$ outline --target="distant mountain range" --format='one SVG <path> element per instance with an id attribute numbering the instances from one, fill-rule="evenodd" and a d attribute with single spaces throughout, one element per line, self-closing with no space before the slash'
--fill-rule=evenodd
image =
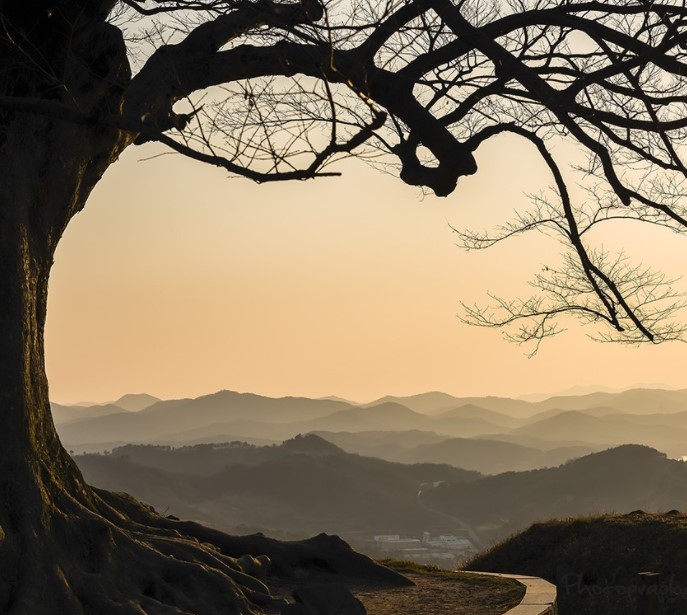
<path id="1" fill-rule="evenodd" d="M 324 531 L 337 533 L 359 545 L 376 534 L 464 533 L 478 546 L 486 546 L 541 519 L 610 512 L 686 510 L 687 506 L 687 463 L 668 459 L 664 454 L 645 446 L 627 445 L 585 456 L 553 468 L 488 476 L 439 463 L 403 464 L 350 453 L 311 433 L 276 445 L 258 447 L 241 443 L 174 448 L 144 445 L 128 445 L 105 455 L 81 455 L 74 457 L 89 483 L 112 490 L 128 492 L 155 506 L 161 512 L 206 523 L 233 533 L 263 531 L 275 535 L 296 537 Z"/>
<path id="2" fill-rule="evenodd" d="M 587 446 L 574 446 L 554 447 L 549 450 L 497 440 L 480 438 L 447 438 L 432 432 L 416 431 L 392 432 L 386 431 L 356 432 L 358 433 L 317 431 L 316 434 L 349 452 L 405 463 L 435 463 L 448 464 L 465 469 L 478 471 L 485 474 L 496 474 L 508 471 L 519 471 L 545 467 L 557 466 L 569 460 L 594 452 L 599 447 Z"/>
<path id="3" fill-rule="evenodd" d="M 241 440 L 256 444 L 277 443 L 303 433 L 316 432 L 350 452 L 374 454 L 389 460 L 409 462 L 439 461 L 488 473 L 543 467 L 610 446 L 631 443 L 652 446 L 674 457 L 687 456 L 687 390 L 637 389 L 618 393 L 602 392 L 576 396 L 560 396 L 537 402 L 495 397 L 460 398 L 436 392 L 406 397 L 384 397 L 371 404 L 360 405 L 337 398 L 315 399 L 294 397 L 272 398 L 246 393 L 223 391 L 193 399 L 162 400 L 146 395 L 127 395 L 111 404 L 85 407 L 53 404 L 53 412 L 60 436 L 68 449 L 77 451 L 103 451 L 128 443 L 187 444 Z M 470 439 L 492 442 L 482 455 Z M 418 440 L 415 436 L 420 432 L 427 434 Z"/>
<path id="4" fill-rule="evenodd" d="M 467 536 L 477 548 L 493 545 L 536 522 L 557 517 L 566 521 L 536 524 L 521 541 L 517 537 L 492 551 L 495 559 L 475 560 L 475 566 L 543 575 L 557 581 L 572 570 L 586 585 L 613 587 L 612 567 L 617 565 L 629 583 L 640 570 L 655 569 L 674 574 L 672 552 L 678 557 L 687 517 L 676 511 L 687 510 L 687 463 L 678 459 L 687 456 L 687 390 L 644 389 L 559 396 L 536 401 L 495 397 L 457 397 L 437 392 L 405 397 L 386 396 L 366 405 L 339 398 L 271 398 L 253 394 L 222 391 L 194 399 L 162 400 L 143 394 L 126 396 L 104 405 L 51 406 L 59 434 L 90 484 L 112 490 L 128 492 L 155 506 L 161 513 L 198 521 L 232 533 L 264 532 L 279 538 L 300 538 L 321 532 L 339 534 L 361 551 L 369 548 L 374 534 L 395 534 L 418 537 L 424 532 Z M 616 605 L 610 609 L 595 599 L 583 604 L 569 592 L 561 604 L 577 615 L 631 612 Z M 640 553 L 636 547 L 642 540 L 652 545 Z M 642 511 L 663 512 L 661 519 L 645 515 Z M 604 513 L 599 524 L 586 516 Z M 676 613 L 684 611 L 687 600 L 680 600 Z M 78 454 L 109 450 L 108 454 Z"/>

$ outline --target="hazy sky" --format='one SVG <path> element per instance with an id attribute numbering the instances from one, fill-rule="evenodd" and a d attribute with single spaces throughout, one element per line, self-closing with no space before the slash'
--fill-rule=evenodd
<path id="1" fill-rule="evenodd" d="M 523 348 L 505 342 L 498 331 L 471 328 L 456 319 L 460 301 L 481 301 L 488 290 L 510 295 L 523 291 L 525 282 L 557 248 L 554 242 L 534 235 L 513 240 L 487 252 L 467 253 L 457 248 L 449 225 L 481 228 L 506 219 L 515 208 L 528 206 L 524 192 L 535 192 L 550 182 L 541 164 L 511 139 L 502 139 L 479 150 L 480 173 L 464 180 L 450 198 L 421 197 L 418 191 L 359 162 L 346 163 L 344 177 L 302 183 L 258 185 L 239 179 L 228 179 L 223 172 L 170 155 L 141 162 L 152 150 L 133 148 L 107 173 L 84 211 L 72 222 L 58 251 L 51 281 L 47 337 L 47 363 L 52 398 L 57 401 L 108 400 L 127 392 L 146 392 L 169 399 L 229 389 L 272 395 L 342 396 L 362 401 L 383 395 L 439 390 L 455 394 L 521 395 L 596 384 L 617 387 L 650 382 L 686 388 L 687 346 L 681 343 L 636 349 L 590 342 L 584 329 L 572 322 L 568 332 L 544 344 L 536 358 L 528 359 Z M 686 272 L 687 241 L 664 231 L 640 234 L 635 228 L 631 234 L 609 238 L 611 244 L 622 243 L 678 274 Z"/>

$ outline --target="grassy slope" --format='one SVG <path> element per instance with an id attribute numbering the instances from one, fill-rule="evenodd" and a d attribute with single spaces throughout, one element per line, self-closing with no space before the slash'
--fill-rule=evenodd
<path id="1" fill-rule="evenodd" d="M 397 615 L 401 614 L 438 615 L 494 615 L 506 612 L 520 603 L 525 592 L 524 586 L 514 580 L 491 576 L 484 576 L 444 570 L 411 562 L 386 559 L 381 561 L 383 565 L 410 578 L 415 584 L 414 588 L 405 588 L 383 592 L 364 592 L 357 594 L 365 605 L 370 615 Z"/>
<path id="2" fill-rule="evenodd" d="M 511 572 L 539 576 L 558 584 L 560 615 L 625 615 L 635 612 L 637 574 L 646 570 L 662 574 L 659 595 L 663 613 L 673 615 L 687 614 L 687 558 L 683 557 L 687 550 L 687 515 L 674 511 L 661 515 L 636 511 L 626 515 L 606 515 L 594 517 L 581 517 L 535 524 L 525 531 L 505 541 L 467 563 L 466 569 L 497 572 Z"/>

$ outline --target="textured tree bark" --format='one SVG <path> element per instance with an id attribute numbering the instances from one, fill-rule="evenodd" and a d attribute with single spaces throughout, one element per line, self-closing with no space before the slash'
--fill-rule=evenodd
<path id="1" fill-rule="evenodd" d="M 16 463 L 29 464 L 34 472 L 48 460 L 56 472 L 73 471 L 73 465 L 59 443 L 50 413 L 47 381 L 44 364 L 44 333 L 49 275 L 58 242 L 71 218 L 82 209 L 92 189 L 108 167 L 132 140 L 126 133 L 96 125 L 80 125 L 30 113 L 0 112 L 0 329 L 0 416 L 3 428 L 0 432 L 0 467 L 4 476 Z M 115 42 L 116 35 L 107 24 L 100 24 L 94 31 L 74 36 L 81 41 L 77 48 L 90 48 L 97 57 L 120 46 L 121 52 L 113 56 L 110 67 L 102 69 L 104 80 L 91 75 L 88 81 L 82 77 L 66 81 L 63 92 L 54 92 L 52 81 L 36 66 L 23 66 L 12 54 L 0 55 L 0 74 L 6 77 L 3 89 L 34 93 L 38 99 L 58 100 L 88 114 L 101 105 L 114 109 L 120 104 L 122 90 L 119 82 L 127 79 L 128 67 L 122 46 Z M 73 63 L 84 61 L 84 56 L 77 54 L 59 66 L 67 74 Z M 52 57 L 68 56 L 58 45 L 44 51 Z"/>
<path id="2" fill-rule="evenodd" d="M 118 134 L 24 114 L 5 114 L 0 125 L 0 317 L 0 612 L 34 613 L 47 612 L 79 612 L 78 602 L 65 579 L 58 553 L 67 553 L 69 541 L 65 520 L 81 521 L 89 508 L 94 509 L 94 494 L 84 482 L 78 469 L 61 445 L 52 420 L 44 358 L 44 334 L 49 276 L 55 249 L 65 227 L 73 215 L 81 209 L 95 183 L 125 143 Z"/>
<path id="3" fill-rule="evenodd" d="M 131 78 L 121 33 L 103 21 L 113 1 L 97 0 L 86 4 L 72 0 L 33 1 L 22 3 L 0 1 L 0 95 L 58 104 L 85 119 L 81 122 L 19 109 L 0 111 L 0 612 L 15 615 L 53 615 L 173 613 L 180 614 L 256 613 L 264 605 L 278 606 L 281 601 L 270 596 L 268 588 L 254 576 L 257 561 L 240 556 L 268 554 L 274 573 L 282 577 L 311 571 L 371 577 L 383 583 L 404 583 L 402 578 L 357 554 L 340 541 L 325 537 L 288 545 L 261 537 L 233 538 L 194 524 L 161 517 L 152 509 L 123 494 L 114 494 L 91 488 L 60 443 L 52 420 L 44 361 L 44 335 L 49 277 L 56 246 L 71 218 L 83 208 L 90 193 L 107 168 L 137 136 L 112 122 L 123 114 L 125 90 Z"/>
<path id="4" fill-rule="evenodd" d="M 60 444 L 51 415 L 44 361 L 44 334 L 49 276 L 56 246 L 71 218 L 83 208 L 91 191 L 104 172 L 135 136 L 96 121 L 77 123 L 15 110 L 0 112 L 0 612 L 21 615 L 104 613 L 217 613 L 228 607 L 239 613 L 251 613 L 255 603 L 270 603 L 267 588 L 244 573 L 236 561 L 194 538 L 184 537 L 166 520 L 133 499 L 97 491 L 87 486 L 75 464 Z M 43 12 L 8 13 L 2 4 L 4 24 L 12 36 L 0 37 L 0 89 L 3 93 L 59 103 L 90 118 L 101 112 L 115 117 L 122 108 L 123 92 L 130 75 L 120 32 L 100 20 L 82 21 L 68 14 L 69 36 L 61 31 L 60 24 L 50 23 L 49 33 L 41 32 Z M 11 38 L 41 52 L 26 62 L 21 49 L 6 44 Z M 26 16 L 38 17 L 29 28 L 21 24 Z"/>
<path id="5" fill-rule="evenodd" d="M 19 495 L 12 492 L 21 481 L 15 475 L 32 476 L 37 489 L 34 497 L 46 499 L 41 483 L 68 483 L 71 489 L 80 489 L 83 482 L 72 461 L 60 445 L 51 417 L 44 361 L 44 333 L 49 275 L 58 242 L 71 218 L 83 208 L 90 193 L 104 172 L 132 140 L 132 135 L 93 123 L 80 124 L 20 111 L 0 111 L 0 422 L 0 481 L 3 495 L 11 501 Z M 90 117 L 101 113 L 116 114 L 122 106 L 123 92 L 131 76 L 121 32 L 103 21 L 113 2 L 109 0 L 97 0 L 86 5 L 68 0 L 33 0 L 25 2 L 0 2 L 0 94 L 56 103 Z"/>

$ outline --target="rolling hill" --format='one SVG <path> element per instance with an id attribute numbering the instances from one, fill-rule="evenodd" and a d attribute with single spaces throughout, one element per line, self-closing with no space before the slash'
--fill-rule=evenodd
<path id="1" fill-rule="evenodd" d="M 687 453 L 687 413 L 644 415 L 614 414 L 603 416 L 592 416 L 579 411 L 565 411 L 555 415 L 510 431 L 509 436 L 531 438 L 550 441 L 558 441 L 575 440 L 588 442 L 592 444 L 610 444 L 639 443 L 658 448 L 678 458 Z"/>
<path id="2" fill-rule="evenodd" d="M 542 577 L 557 584 L 559 615 L 624 615 L 637 612 L 638 573 L 649 571 L 659 573 L 657 592 L 661 613 L 675 615 L 687 614 L 687 568 L 683 555 L 687 547 L 687 515 L 673 510 L 658 515 L 636 511 L 623 515 L 617 514 L 556 520 L 538 523 L 466 563 L 466 569 L 493 572 L 511 572 Z"/>
<path id="3" fill-rule="evenodd" d="M 68 406 L 55 403 L 51 403 L 51 409 L 54 421 L 59 424 L 74 421 L 80 421 L 103 417 L 113 414 L 121 414 L 126 411 L 121 407 L 113 404 L 109 404 L 96 406 Z"/>
<path id="4" fill-rule="evenodd" d="M 556 468 L 543 469 L 526 472 L 510 472 L 462 484 L 443 484 L 422 493 L 429 506 L 458 517 L 475 526 L 492 526 L 494 537 L 501 537 L 527 526 L 537 520 L 613 511 L 628 512 L 637 509 L 660 511 L 675 509 L 687 509 L 687 463 L 668 459 L 664 454 L 645 446 L 626 445 L 577 459 Z"/>
<path id="5" fill-rule="evenodd" d="M 424 444 L 443 442 L 447 437 L 436 433 L 421 430 L 389 431 L 384 430 L 352 432 L 336 432 L 320 430 L 311 432 L 338 446 L 346 452 L 375 457 L 397 462 L 404 453 Z"/>
<path id="6" fill-rule="evenodd" d="M 396 403 L 407 407 L 414 411 L 426 414 L 430 414 L 460 405 L 460 399 L 441 392 L 428 392 L 415 395 L 407 396 L 386 396 L 372 402 L 363 405 L 363 407 L 370 407 L 386 403 Z"/>
<path id="7" fill-rule="evenodd" d="M 497 474 L 509 471 L 520 471 L 561 465 L 569 460 L 589 454 L 592 450 L 587 447 L 562 447 L 546 451 L 511 443 L 493 440 L 481 439 L 451 438 L 440 442 L 424 444 L 402 453 L 396 460 L 408 463 L 443 463 L 466 469 L 479 471 L 484 474 Z"/>
<path id="8" fill-rule="evenodd" d="M 159 398 L 146 394 L 126 394 L 121 397 L 112 403 L 117 406 L 125 410 L 132 412 L 137 412 L 149 407 L 161 401 Z"/>
<path id="9" fill-rule="evenodd" d="M 353 433 L 349 432 L 332 432 L 321 431 L 313 432 L 349 452 L 404 463 L 439 463 L 476 471 L 485 474 L 495 474 L 511 470 L 515 471 L 557 466 L 571 459 L 592 453 L 595 449 L 583 446 L 557 447 L 547 450 L 502 441 L 476 438 L 447 438 L 432 432 L 418 431 L 405 431 L 401 432 L 379 431 Z"/>
<path id="10" fill-rule="evenodd" d="M 453 418 L 462 419 L 480 419 L 485 420 L 492 424 L 500 427 L 513 428 L 522 424 L 524 420 L 509 415 L 472 404 L 466 404 L 433 414 L 435 420 L 449 419 Z"/>
<path id="11" fill-rule="evenodd" d="M 164 447 L 130 446 L 115 450 L 111 455 L 83 455 L 75 458 L 86 479 L 94 485 L 112 490 L 129 492 L 165 512 L 202 521 L 235 533 L 240 526 L 302 535 L 323 532 L 334 532 L 353 539 L 359 534 L 388 533 L 420 533 L 427 528 L 442 531 L 455 527 L 456 520 L 445 514 L 430 509 L 416 496 L 422 485 L 444 480 L 454 483 L 478 478 L 479 474 L 444 465 L 428 464 L 404 465 L 347 453 L 313 434 L 291 440 L 279 446 L 257 448 L 244 445 L 221 447 L 208 445 L 175 449 Z"/>
<path id="12" fill-rule="evenodd" d="M 556 408 L 563 410 L 575 410 L 584 411 L 589 408 L 598 407 L 612 408 L 621 413 L 638 414 L 665 413 L 671 413 L 687 411 L 687 389 L 676 390 L 650 389 L 637 388 L 617 393 L 600 392 L 582 395 L 552 397 L 544 401 L 532 404 L 541 411 Z"/>
<path id="13" fill-rule="evenodd" d="M 345 402 L 294 397 L 273 398 L 247 393 L 239 393 L 231 391 L 222 391 L 193 399 L 166 401 L 159 402 L 143 410 L 142 413 L 152 416 L 163 416 L 168 422 L 173 422 L 182 428 L 186 426 L 190 427 L 194 425 L 194 420 L 198 423 L 207 423 L 234 420 L 249 420 L 262 422 L 281 423 L 306 420 L 326 416 L 342 410 L 358 408 Z"/>

